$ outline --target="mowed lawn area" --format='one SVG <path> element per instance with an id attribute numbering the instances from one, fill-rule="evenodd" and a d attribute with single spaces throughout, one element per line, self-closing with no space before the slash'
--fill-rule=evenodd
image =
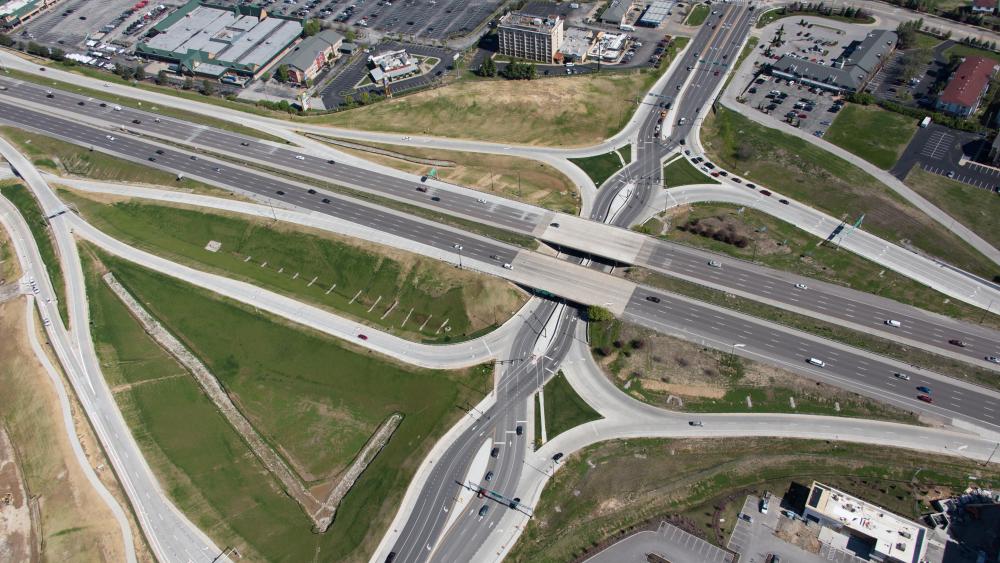
<path id="1" fill-rule="evenodd" d="M 940 175 L 924 171 L 918 166 L 913 166 L 905 181 L 909 186 L 995 247 L 1000 248 L 1000 219 L 1000 194 L 959 182 Z"/>
<path id="2" fill-rule="evenodd" d="M 220 214 L 138 201 L 103 203 L 86 198 L 84 193 L 61 190 L 61 196 L 75 204 L 85 218 L 108 235 L 134 246 L 199 269 L 238 279 L 324 307 L 405 337 L 428 341 L 460 340 L 491 329 L 506 321 L 527 300 L 526 294 L 502 279 L 452 267 L 429 258 L 328 233 L 236 214 Z M 212 241 L 222 244 L 216 253 L 204 248 Z"/>
<path id="3" fill-rule="evenodd" d="M 591 179 L 598 188 L 608 179 L 624 167 L 623 162 L 627 165 L 630 161 L 631 145 L 625 145 L 625 146 L 610 152 L 590 157 L 568 159 L 584 171 Z"/>
<path id="4" fill-rule="evenodd" d="M 580 202 L 576 187 L 571 180 L 555 168 L 545 163 L 529 159 L 502 155 L 400 146 L 367 142 L 363 145 L 392 152 L 391 156 L 364 150 L 336 146 L 338 150 L 397 169 L 417 175 L 426 175 L 435 170 L 436 177 L 444 181 L 550 209 L 575 215 L 579 212 Z M 450 162 L 450 165 L 432 165 L 416 162 L 412 159 L 424 159 Z"/>
<path id="5" fill-rule="evenodd" d="M 649 220 L 642 226 L 641 231 L 665 239 L 722 253 L 745 260 L 753 260 L 773 268 L 819 279 L 888 298 L 951 317 L 977 322 L 982 316 L 982 309 L 954 299 L 870 260 L 832 245 L 823 245 L 821 240 L 791 224 L 757 210 L 724 203 L 697 203 L 671 209 Z M 751 242 L 742 247 L 711 237 L 713 231 L 731 232 L 748 238 Z M 693 224 L 706 227 L 705 231 L 685 227 Z"/>
<path id="6" fill-rule="evenodd" d="M 408 134 L 423 134 L 488 141 L 551 146 L 588 146 L 602 141 L 621 129 L 636 109 L 635 100 L 643 95 L 669 65 L 669 57 L 664 57 L 659 68 L 565 78 L 542 78 L 530 81 L 508 80 L 462 80 L 448 86 L 401 97 L 364 107 L 312 118 L 304 118 L 307 122 L 347 128 Z M 668 53 L 682 49 L 688 38 L 677 38 Z"/>
<path id="7" fill-rule="evenodd" d="M 805 141 L 755 123 L 729 110 L 721 109 L 716 115 L 706 120 L 702 133 L 702 139 L 711 158 L 732 172 L 782 195 L 788 195 L 836 217 L 852 223 L 864 214 L 863 229 L 890 241 L 925 252 L 956 266 L 988 278 L 1000 273 L 1000 268 L 959 238 L 906 202 L 887 187 L 853 165 Z"/>
<path id="8" fill-rule="evenodd" d="M 885 110 L 875 105 L 864 106 L 856 104 L 848 104 L 838 115 L 824 136 L 825 140 L 837 145 L 883 169 L 890 169 L 896 162 L 910 141 L 918 126 L 918 120 Z"/>
<path id="9" fill-rule="evenodd" d="M 81 251 L 87 261 L 87 281 L 95 342 L 116 397 L 141 447 L 173 501 L 219 544 L 237 546 L 246 560 L 293 561 L 364 561 L 371 556 L 418 464 L 432 445 L 463 413 L 458 407 L 477 403 L 492 385 L 492 370 L 483 366 L 460 371 L 435 371 L 404 366 L 342 341 L 299 328 L 204 291 L 103 254 L 84 243 Z M 379 424 L 396 411 L 405 417 L 393 436 L 341 503 L 332 527 L 324 534 L 313 534 L 310 521 L 291 498 L 284 494 L 188 374 L 151 341 L 98 276 L 107 267 L 147 309 L 204 362 L 265 439 L 274 446 L 309 485 L 336 477 L 351 461 Z"/>
<path id="10" fill-rule="evenodd" d="M 525 530 L 509 556 L 508 561 L 540 563 L 583 560 L 590 549 L 620 533 L 653 520 L 654 526 L 667 517 L 712 543 L 728 540 L 747 494 L 769 491 L 782 497 L 795 483 L 807 487 L 814 479 L 857 496 L 907 518 L 918 520 L 923 513 L 931 511 L 929 500 L 963 492 L 970 484 L 986 488 L 1000 485 L 1000 474 L 995 465 L 984 468 L 972 460 L 865 444 L 784 439 L 750 438 L 702 439 L 632 439 L 597 443 L 568 458 L 546 487 Z M 716 507 L 722 505 L 721 524 L 716 536 Z"/>
<path id="11" fill-rule="evenodd" d="M 681 157 L 663 167 L 663 171 L 664 187 L 668 188 L 694 184 L 720 184 L 715 179 L 699 170 L 685 158 Z"/>
<path id="12" fill-rule="evenodd" d="M 710 6 L 703 4 L 698 4 L 693 7 L 685 20 L 685 24 L 689 26 L 700 26 L 707 18 L 711 10 Z"/>
<path id="13" fill-rule="evenodd" d="M 585 423 L 603 418 L 584 401 L 569 383 L 564 374 L 560 371 L 544 385 L 544 410 L 547 438 L 550 440 L 564 432 Z"/>

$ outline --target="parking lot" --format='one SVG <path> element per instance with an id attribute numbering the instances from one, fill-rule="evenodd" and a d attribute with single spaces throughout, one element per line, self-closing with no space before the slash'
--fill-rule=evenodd
<path id="1" fill-rule="evenodd" d="M 488 19 L 501 6 L 502 0 L 266 0 L 262 3 L 268 6 L 271 13 L 321 19 L 330 23 L 338 23 L 361 29 L 369 29 L 386 34 L 398 34 L 426 40 L 441 40 L 469 34 Z"/>
<path id="2" fill-rule="evenodd" d="M 123 12 L 136 4 L 136 0 L 68 0 L 53 6 L 50 10 L 27 23 L 21 32 L 39 43 L 51 45 L 62 45 L 69 48 L 82 46 L 88 36 L 92 38 L 104 26 L 116 18 Z M 149 11 L 157 4 L 164 4 L 171 9 L 183 3 L 177 0 L 165 1 L 148 4 L 144 11 Z"/>
<path id="3" fill-rule="evenodd" d="M 1000 170 L 974 161 L 989 153 L 989 143 L 981 134 L 959 131 L 933 123 L 926 128 L 919 129 L 899 160 L 890 172 L 898 178 L 904 179 L 913 166 L 919 166 L 926 171 L 948 177 L 954 180 L 986 190 L 995 191 L 1000 187 Z"/>
<path id="4" fill-rule="evenodd" d="M 747 91 L 744 96 L 748 105 L 770 115 L 777 121 L 784 122 L 787 126 L 799 128 L 821 138 L 836 116 L 839 109 L 836 98 L 829 93 L 822 90 L 806 88 L 800 84 L 792 84 L 780 78 L 761 75 Z"/>
<path id="5" fill-rule="evenodd" d="M 645 563 L 649 561 L 646 554 L 653 553 L 670 561 L 685 562 L 689 561 L 703 563 L 733 563 L 735 559 L 734 555 L 684 531 L 666 522 L 661 522 L 657 530 L 640 532 L 618 542 L 585 561 L 588 563 Z"/>
<path id="6" fill-rule="evenodd" d="M 345 96 L 352 96 L 357 100 L 363 91 L 383 93 L 383 86 L 371 84 L 355 89 L 356 85 L 363 80 L 368 71 L 367 59 L 368 54 L 361 52 L 357 58 L 341 68 L 333 70 L 337 73 L 317 95 L 323 99 L 325 108 L 332 109 L 344 104 Z M 392 93 L 397 94 L 411 90 L 426 87 L 443 78 L 449 70 L 454 52 L 448 49 L 421 45 L 403 44 L 396 42 L 386 42 L 373 49 L 373 53 L 378 53 L 405 48 L 411 54 L 435 58 L 439 60 L 433 69 L 422 75 L 391 83 Z"/>
<path id="7" fill-rule="evenodd" d="M 763 563 L 769 554 L 779 555 L 782 562 L 807 563 L 861 563 L 865 561 L 847 552 L 832 548 L 824 544 L 820 546 L 819 553 L 813 553 L 783 540 L 774 534 L 783 520 L 788 521 L 788 517 L 782 516 L 781 497 L 771 497 L 768 514 L 763 514 L 760 509 L 760 498 L 751 494 L 746 499 L 741 512 L 741 516 L 731 535 L 728 545 L 729 549 L 740 554 L 740 561 L 744 563 Z"/>

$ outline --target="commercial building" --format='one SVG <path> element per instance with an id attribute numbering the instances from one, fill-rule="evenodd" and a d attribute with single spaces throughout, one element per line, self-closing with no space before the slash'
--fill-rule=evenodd
<path id="1" fill-rule="evenodd" d="M 624 52 L 628 42 L 628 35 L 623 33 L 617 34 L 602 32 L 598 34 L 598 39 L 592 46 L 588 54 L 591 59 L 595 60 L 599 59 L 608 62 L 613 62 L 618 60 Z"/>
<path id="2" fill-rule="evenodd" d="M 0 0 L 0 26 L 5 30 L 10 30 L 15 28 L 29 20 L 43 9 L 56 2 L 58 0 Z"/>
<path id="3" fill-rule="evenodd" d="M 840 56 L 828 66 L 789 54 L 783 56 L 771 66 L 771 73 L 778 77 L 798 81 L 807 86 L 821 88 L 838 94 L 862 91 L 870 80 L 886 62 L 894 50 L 898 39 L 895 32 L 888 30 L 876 30 L 869 33 L 862 41 L 851 43 Z"/>
<path id="4" fill-rule="evenodd" d="M 971 5 L 971 11 L 974 13 L 985 14 L 994 13 L 996 6 L 996 0 L 972 0 Z"/>
<path id="5" fill-rule="evenodd" d="M 563 56 L 563 60 L 567 62 L 583 62 L 587 60 L 589 51 L 594 42 L 594 32 L 583 28 L 571 28 L 566 29 L 562 44 L 559 51 Z"/>
<path id="6" fill-rule="evenodd" d="M 851 541 L 855 553 L 870 560 L 891 563 L 919 563 L 924 555 L 928 530 L 923 526 L 894 514 L 882 508 L 820 483 L 813 481 L 803 516 L 808 521 L 814 522 L 841 534 Z"/>
<path id="7" fill-rule="evenodd" d="M 992 76 L 996 73 L 998 66 L 995 61 L 982 57 L 969 56 L 965 59 L 954 72 L 945 88 L 937 99 L 936 110 L 963 118 L 971 116 L 978 109 L 982 99 L 988 88 Z"/>
<path id="8" fill-rule="evenodd" d="M 336 58 L 343 42 L 344 36 L 332 30 L 327 29 L 303 40 L 290 51 L 278 64 L 287 67 L 290 81 L 302 84 L 309 80 L 313 79 L 328 62 Z"/>
<path id="9" fill-rule="evenodd" d="M 393 82 L 417 74 L 419 70 L 419 61 L 404 50 L 395 50 L 376 55 L 369 56 L 368 61 L 372 80 L 377 84 L 383 84 L 386 80 Z"/>
<path id="10" fill-rule="evenodd" d="M 623 24 L 626 17 L 633 7 L 633 0 L 612 0 L 606 8 L 599 18 L 600 22 L 619 26 Z"/>
<path id="11" fill-rule="evenodd" d="M 564 31 L 562 18 L 555 16 L 542 17 L 518 12 L 511 12 L 501 18 L 498 25 L 499 53 L 504 56 L 540 62 L 548 64 L 554 61 L 563 41 Z"/>
<path id="12" fill-rule="evenodd" d="M 303 26 L 299 20 L 270 15 L 259 6 L 237 5 L 227 7 L 203 4 L 198 0 L 192 0 L 152 28 L 156 35 L 136 45 L 136 54 L 152 59 L 174 63 L 180 72 L 238 83 L 242 83 L 257 77 L 285 53 L 302 33 Z"/>
<path id="13" fill-rule="evenodd" d="M 670 13 L 674 4 L 674 0 L 654 0 L 646 9 L 636 23 L 640 26 L 651 27 L 655 28 L 660 26 Z"/>

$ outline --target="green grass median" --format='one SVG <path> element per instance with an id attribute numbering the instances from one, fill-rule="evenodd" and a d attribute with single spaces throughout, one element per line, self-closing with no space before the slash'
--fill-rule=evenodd
<path id="1" fill-rule="evenodd" d="M 885 110 L 875 105 L 863 106 L 856 104 L 848 104 L 838 115 L 826 132 L 824 139 L 886 170 L 894 166 L 918 128 L 918 120 Z"/>
<path id="2" fill-rule="evenodd" d="M 564 374 L 560 371 L 544 385 L 544 410 L 547 438 L 551 440 L 560 434 L 582 424 L 602 418 L 596 411 L 587 404 L 571 386 Z"/>
<path id="3" fill-rule="evenodd" d="M 402 365 L 346 342 L 322 335 L 101 253 L 85 243 L 81 251 L 87 262 L 87 283 L 93 314 L 95 344 L 124 415 L 163 486 L 176 504 L 220 545 L 237 545 L 247 560 L 313 561 L 317 553 L 335 561 L 362 561 L 371 556 L 416 469 L 431 446 L 465 412 L 460 409 L 477 403 L 490 388 L 492 370 L 484 366 L 457 371 L 426 370 Z M 209 368 L 265 440 L 274 446 L 309 487 L 331 480 L 348 465 L 378 425 L 394 411 L 405 417 L 393 436 L 343 500 L 332 527 L 324 534 L 313 534 L 310 521 L 290 497 L 284 494 L 198 387 L 197 383 L 144 333 L 98 276 L 107 267 L 138 301 Z"/>
<path id="4" fill-rule="evenodd" d="M 631 145 L 626 145 L 623 147 L 607 153 L 590 157 L 568 159 L 581 168 L 593 181 L 598 188 L 609 178 L 623 168 L 623 160 L 626 165 L 630 162 L 630 156 Z"/>

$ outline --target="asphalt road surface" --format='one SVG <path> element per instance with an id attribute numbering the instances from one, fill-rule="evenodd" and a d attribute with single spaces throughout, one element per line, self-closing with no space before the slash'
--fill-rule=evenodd
<path id="1" fill-rule="evenodd" d="M 532 361 L 531 352 L 539 336 L 537 332 L 557 309 L 557 303 L 549 302 L 538 309 L 513 344 L 510 358 L 514 362 L 504 373 L 496 388 L 497 400 L 492 408 L 479 416 L 480 422 L 461 435 L 450 447 L 433 470 L 393 550 L 397 561 L 416 562 L 428 560 L 434 550 L 453 505 L 454 499 L 465 481 L 467 469 L 486 436 L 493 435 L 495 444 L 502 449 L 488 468 L 496 473 L 488 487 L 510 498 L 519 496 L 515 487 L 520 479 L 527 441 L 533 439 L 526 433 L 520 437 L 506 433 L 526 419 L 527 401 L 540 385 L 545 383 L 557 369 L 570 345 L 578 321 L 576 308 L 562 307 L 559 329 L 546 353 Z M 473 499 L 468 506 L 472 514 L 465 513 L 455 521 L 434 557 L 436 561 L 471 561 L 484 535 L 491 533 L 494 525 L 509 507 L 486 499 Z M 477 512 L 483 502 L 491 506 L 486 518 L 480 519 Z"/>
<path id="2" fill-rule="evenodd" d="M 97 115 L 106 121 L 185 142 L 193 142 L 276 167 L 287 168 L 346 185 L 364 187 L 400 201 L 429 207 L 524 234 L 532 234 L 545 219 L 545 211 L 492 197 L 488 198 L 437 188 L 431 180 L 427 192 L 417 191 L 421 183 L 338 163 L 231 133 L 123 107 L 116 111 L 113 103 L 101 108 L 100 101 L 55 90 L 49 99 L 45 87 L 0 78 L 9 89 L 0 93 L 0 119 L 172 172 L 179 172 L 233 189 L 247 191 L 292 205 L 378 228 L 479 259 L 510 263 L 516 250 L 508 246 L 460 236 L 427 222 L 409 221 L 397 214 L 319 190 L 311 194 L 305 186 L 240 166 L 173 148 L 161 148 L 143 140 L 76 121 L 55 113 L 48 114 L 3 99 L 10 95 L 76 113 Z M 824 317 L 862 324 L 885 332 L 884 320 L 901 320 L 900 333 L 921 345 L 949 349 L 952 354 L 988 367 L 984 357 L 1000 355 L 1000 337 L 993 331 L 955 322 L 886 299 L 795 276 L 685 246 L 649 239 L 638 263 L 667 273 L 677 272 L 762 298 L 798 307 Z M 714 75 L 715 62 L 732 60 L 738 53 L 738 48 L 750 24 L 751 17 L 744 5 L 730 4 L 709 21 L 725 18 L 714 30 L 707 24 L 693 40 L 694 45 L 710 45 L 704 54 L 693 48 L 688 52 L 710 57 L 705 65 L 697 66 L 680 102 L 676 120 L 682 112 L 692 122 L 702 102 L 687 92 L 691 89 L 709 96 L 726 74 Z M 659 186 L 659 160 L 670 148 L 640 143 L 637 155 L 656 173 L 656 181 L 644 187 L 640 182 L 630 204 L 617 217 L 615 223 L 625 225 L 642 212 L 640 202 Z M 650 136 L 658 118 L 653 112 L 642 126 L 641 140 Z M 800 282 L 810 287 L 807 297 L 787 289 Z M 721 272 L 706 266 L 710 259 L 725 263 Z M 967 343 L 964 349 L 947 344 L 953 338 Z M 675 73 L 687 80 L 685 67 L 678 67 Z M 664 91 L 677 87 L 671 76 Z M 614 197 L 613 190 L 602 191 L 602 198 Z M 628 179 L 631 168 L 626 168 L 619 176 Z M 687 133 L 677 129 L 674 139 Z M 592 218 L 600 222 L 599 212 Z"/>

